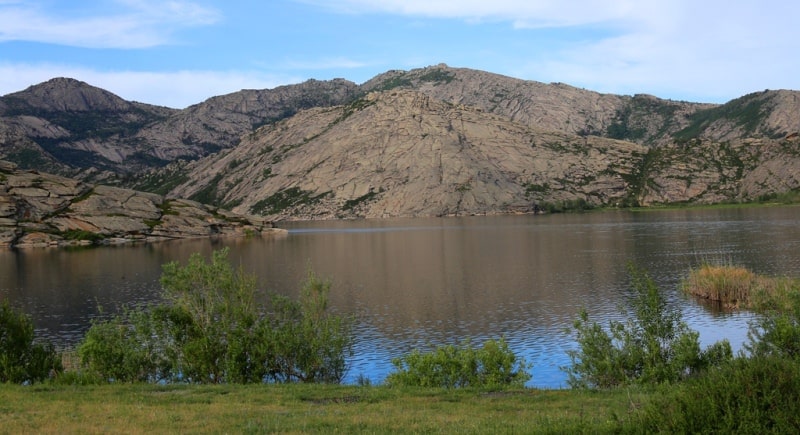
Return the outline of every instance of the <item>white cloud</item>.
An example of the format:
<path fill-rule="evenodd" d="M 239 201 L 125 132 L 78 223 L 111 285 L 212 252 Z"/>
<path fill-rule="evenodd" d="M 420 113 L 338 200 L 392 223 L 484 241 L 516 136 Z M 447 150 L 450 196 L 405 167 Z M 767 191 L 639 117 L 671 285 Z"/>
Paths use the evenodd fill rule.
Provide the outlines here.
<path fill-rule="evenodd" d="M 800 61 L 795 54 L 800 31 L 792 19 L 800 14 L 800 4 L 781 3 L 770 9 L 769 5 L 740 2 L 708 2 L 692 4 L 675 2 L 656 13 L 644 10 L 636 14 L 645 18 L 638 21 L 639 25 L 606 39 L 585 42 L 553 56 L 543 69 L 548 77 L 571 83 L 580 83 L 592 89 L 618 93 L 633 89 L 658 95 L 691 95 L 720 102 L 766 88 L 797 88 L 800 83 L 795 73 L 800 67 Z"/>
<path fill-rule="evenodd" d="M 521 42 L 547 29 L 559 28 L 561 32 L 576 32 L 556 50 L 540 49 L 536 63 L 521 57 L 508 58 L 503 66 L 495 64 L 492 70 L 534 80 L 559 81 L 605 92 L 624 93 L 648 92 L 661 96 L 693 96 L 721 101 L 766 88 L 800 88 L 800 80 L 796 73 L 800 66 L 800 59 L 796 55 L 800 33 L 796 20 L 800 13 L 800 3 L 780 0 L 763 0 L 759 2 L 720 0 L 623 0 L 619 1 L 595 0 L 466 0 L 457 2 L 448 0 L 295 0 L 343 13 L 404 15 L 415 19 L 429 17 L 461 20 L 472 23 L 483 21 L 504 21 L 517 30 Z"/>
<path fill-rule="evenodd" d="M 383 13 L 443 18 L 502 20 L 513 22 L 519 27 L 539 27 L 570 26 L 614 20 L 626 17 L 633 6 L 637 4 L 637 0 L 575 0 L 566 2 L 562 0 L 464 0 L 458 1 L 440 0 L 296 0 L 345 13 Z"/>
<path fill-rule="evenodd" d="M 188 1 L 122 0 L 118 1 L 124 11 L 112 14 L 98 12 L 94 15 L 70 16 L 63 11 L 57 12 L 45 10 L 42 6 L 32 2 L 0 2 L 0 42 L 16 40 L 40 42 L 92 48 L 146 48 L 168 43 L 173 32 L 181 28 L 212 24 L 220 19 L 219 12 Z"/>
<path fill-rule="evenodd" d="M 32 84 L 39 83 L 55 77 L 70 77 L 109 91 L 125 99 L 176 108 L 183 108 L 203 101 L 210 97 L 238 91 L 242 89 L 268 89 L 281 85 L 300 82 L 301 78 L 271 76 L 252 71 L 187 71 L 159 72 L 115 71 L 99 71 L 80 67 L 44 64 L 36 65 L 0 63 L 0 96 L 25 89 Z"/>

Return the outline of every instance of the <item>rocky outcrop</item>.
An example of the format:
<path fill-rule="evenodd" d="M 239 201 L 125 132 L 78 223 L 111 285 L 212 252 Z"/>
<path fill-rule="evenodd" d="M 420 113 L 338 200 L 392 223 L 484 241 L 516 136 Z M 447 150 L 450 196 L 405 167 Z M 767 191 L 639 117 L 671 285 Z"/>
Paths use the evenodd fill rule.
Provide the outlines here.
<path fill-rule="evenodd" d="M 281 233 L 271 223 L 261 218 L 243 216 L 188 200 L 167 200 L 159 195 L 100 185 L 93 185 L 65 177 L 32 171 L 20 171 L 13 163 L 0 161 L 0 246 L 13 247 L 80 245 L 103 243 L 124 243 L 138 241 L 152 241 L 211 236 L 239 236 L 264 233 Z"/>

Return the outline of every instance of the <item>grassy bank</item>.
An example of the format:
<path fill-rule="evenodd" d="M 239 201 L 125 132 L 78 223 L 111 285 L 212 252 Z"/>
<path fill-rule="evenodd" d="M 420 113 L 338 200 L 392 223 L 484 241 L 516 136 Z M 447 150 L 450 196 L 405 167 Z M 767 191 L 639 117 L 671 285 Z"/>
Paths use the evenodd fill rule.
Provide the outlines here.
<path fill-rule="evenodd" d="M 91 433 L 104 432 L 127 433 L 261 433 L 265 432 L 312 433 L 571 433 L 612 431 L 651 395 L 645 392 L 620 389 L 606 391 L 521 389 L 491 392 L 463 389 L 459 390 L 291 384 L 287 385 L 162 386 L 146 384 L 127 384 L 88 386 L 66 386 L 52 385 L 20 386 L 0 384 L 0 433 Z"/>

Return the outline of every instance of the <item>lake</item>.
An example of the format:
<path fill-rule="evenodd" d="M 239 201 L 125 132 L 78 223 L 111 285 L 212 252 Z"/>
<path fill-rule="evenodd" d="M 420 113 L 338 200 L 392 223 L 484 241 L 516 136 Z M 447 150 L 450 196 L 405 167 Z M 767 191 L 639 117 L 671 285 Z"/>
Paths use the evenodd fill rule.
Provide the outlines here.
<path fill-rule="evenodd" d="M 721 313 L 681 294 L 678 285 L 691 268 L 705 262 L 742 265 L 762 274 L 798 276 L 800 265 L 800 207 L 765 207 L 757 208 L 703 209 L 642 212 L 617 211 L 577 214 L 302 222 L 281 223 L 290 233 L 284 237 L 180 241 L 143 245 L 70 249 L 0 250 L 0 294 L 33 316 L 38 333 L 63 346 L 77 341 L 100 311 L 111 314 L 124 305 L 151 301 L 158 297 L 161 264 L 171 261 L 185 262 L 193 252 L 208 253 L 229 246 L 231 262 L 258 276 L 261 289 L 295 297 L 308 269 L 331 281 L 331 309 L 357 315 L 355 357 L 351 360 L 347 381 L 352 383 L 361 376 L 379 384 L 392 369 L 391 359 L 415 349 L 470 339 L 476 345 L 489 338 L 505 337 L 514 351 L 533 365 L 531 386 L 546 388 L 566 387 L 566 375 L 559 368 L 569 363 L 565 351 L 574 348 L 574 337 L 566 331 L 584 306 L 591 318 L 605 324 L 610 319 L 620 319 L 619 309 L 630 294 L 626 265 L 631 262 L 647 270 L 674 305 L 681 309 L 689 326 L 700 332 L 703 346 L 727 337 L 738 350 L 746 337 L 748 313 Z"/>

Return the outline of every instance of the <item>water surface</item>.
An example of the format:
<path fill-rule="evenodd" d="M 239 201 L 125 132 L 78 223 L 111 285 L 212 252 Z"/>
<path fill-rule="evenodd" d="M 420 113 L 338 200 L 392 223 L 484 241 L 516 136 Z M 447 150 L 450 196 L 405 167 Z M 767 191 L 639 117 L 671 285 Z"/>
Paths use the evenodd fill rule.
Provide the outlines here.
<path fill-rule="evenodd" d="M 554 388 L 565 386 L 566 377 L 559 367 L 569 363 L 565 351 L 574 347 L 573 337 L 566 331 L 582 306 L 601 323 L 620 316 L 618 311 L 629 295 L 627 262 L 647 269 L 672 302 L 682 310 L 689 325 L 700 332 L 703 345 L 728 337 L 737 349 L 745 339 L 748 314 L 716 313 L 679 293 L 677 286 L 689 269 L 705 261 L 742 265 L 764 274 L 797 276 L 800 269 L 800 233 L 798 207 L 651 211 L 643 213 L 617 212 L 540 216 L 512 216 L 285 223 L 290 233 L 287 237 L 183 241 L 137 246 L 104 247 L 78 250 L 33 249 L 0 251 L 0 293 L 33 315 L 40 333 L 62 343 L 72 343 L 82 335 L 101 305 L 107 314 L 126 304 L 150 301 L 157 297 L 161 263 L 186 260 L 192 252 L 208 253 L 227 245 L 233 262 L 258 275 L 263 290 L 294 296 L 309 269 L 332 282 L 331 307 L 337 311 L 358 316 L 356 355 L 351 361 L 348 382 L 363 376 L 378 384 L 392 370 L 390 360 L 415 348 L 470 339 L 475 343 L 504 335 L 514 351 L 534 364 L 532 386 Z"/>

